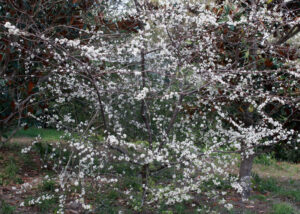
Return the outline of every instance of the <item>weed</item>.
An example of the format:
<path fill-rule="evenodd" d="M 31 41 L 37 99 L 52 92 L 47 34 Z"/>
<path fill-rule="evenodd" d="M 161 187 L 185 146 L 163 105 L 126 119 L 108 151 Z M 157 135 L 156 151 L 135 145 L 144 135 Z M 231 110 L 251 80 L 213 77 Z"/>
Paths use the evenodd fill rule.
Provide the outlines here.
<path fill-rule="evenodd" d="M 296 213 L 294 209 L 290 204 L 286 203 L 276 203 L 278 204 L 274 204 L 272 208 L 272 212 L 270 213 L 275 214 L 294 214 Z"/>

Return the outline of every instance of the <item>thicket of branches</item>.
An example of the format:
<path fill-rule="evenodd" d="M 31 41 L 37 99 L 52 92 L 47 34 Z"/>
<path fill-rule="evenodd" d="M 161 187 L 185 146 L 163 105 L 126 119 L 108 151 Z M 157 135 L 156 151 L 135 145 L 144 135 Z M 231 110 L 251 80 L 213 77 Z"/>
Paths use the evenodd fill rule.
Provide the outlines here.
<path fill-rule="evenodd" d="M 207 3 L 200 1 L 128 1 L 124 2 L 75 0 L 71 1 L 30 0 L 0 2 L 1 28 L 1 79 L 1 104 L 0 121 L 2 134 L 17 127 L 25 128 L 35 123 L 65 131 L 65 135 L 56 147 L 68 145 L 70 155 L 62 160 L 57 160 L 55 151 L 46 158 L 59 177 L 60 212 L 63 212 L 64 203 L 72 185 L 81 186 L 78 198 L 86 209 L 92 209 L 85 201 L 85 185 L 92 183 L 100 190 L 110 185 L 114 186 L 124 173 L 115 169 L 115 163 L 127 165 L 138 174 L 142 188 L 137 190 L 133 188 L 118 189 L 134 203 L 133 209 L 142 210 L 163 201 L 167 204 L 172 204 L 193 198 L 198 194 L 204 195 L 207 200 L 218 198 L 219 202 L 230 208 L 222 199 L 224 193 L 216 187 L 227 181 L 245 198 L 249 197 L 251 170 L 254 157 L 259 153 L 272 150 L 275 145 L 290 145 L 296 149 L 299 144 L 299 80 L 300 76 L 299 53 L 299 14 L 297 1 L 219 1 Z M 233 177 L 228 167 L 237 160 L 233 153 L 239 154 L 241 158 L 239 177 Z"/>

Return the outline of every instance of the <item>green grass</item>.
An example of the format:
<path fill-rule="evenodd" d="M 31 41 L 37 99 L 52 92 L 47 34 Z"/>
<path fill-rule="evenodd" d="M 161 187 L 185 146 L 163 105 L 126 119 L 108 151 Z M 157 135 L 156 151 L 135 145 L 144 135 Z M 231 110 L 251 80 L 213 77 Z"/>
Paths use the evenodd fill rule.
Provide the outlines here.
<path fill-rule="evenodd" d="M 53 197 L 55 198 L 45 200 L 41 200 L 40 202 L 33 205 L 29 205 L 29 201 L 33 199 L 35 199 L 35 197 L 30 196 L 24 200 L 25 206 L 33 206 L 37 208 L 39 212 L 37 213 L 46 214 L 53 213 L 57 213 L 59 200 L 58 196 Z"/>
<path fill-rule="evenodd" d="M 251 200 L 256 199 L 260 201 L 267 201 L 267 197 L 265 195 L 261 195 L 257 194 L 259 195 L 252 195 L 250 198 Z"/>
<path fill-rule="evenodd" d="M 1 200 L 0 203 L 0 214 L 11 214 L 15 213 L 15 207 L 12 206 L 8 204 Z"/>
<path fill-rule="evenodd" d="M 287 198 L 291 200 L 296 202 L 300 202 L 300 187 L 296 187 L 298 186 L 293 184 L 296 182 L 291 180 L 287 183 L 279 183 L 276 179 L 272 178 L 262 178 L 255 174 L 254 173 L 253 180 L 253 185 L 255 190 L 257 190 L 262 193 L 266 193 L 269 192 L 273 194 L 274 196 L 282 198 Z"/>
<path fill-rule="evenodd" d="M 267 166 L 276 165 L 276 160 L 271 156 L 273 155 L 264 154 L 262 154 L 258 156 L 254 159 L 254 163 L 257 164 L 259 164 Z"/>
<path fill-rule="evenodd" d="M 64 135 L 63 134 L 63 131 L 58 131 L 54 129 L 41 129 L 33 127 L 30 128 L 26 130 L 22 129 L 16 132 L 15 137 L 23 137 L 34 138 L 40 136 L 41 136 L 42 139 L 47 141 L 55 140 L 59 140 L 60 136 Z"/>
<path fill-rule="evenodd" d="M 12 157 L 10 157 L 8 164 L 7 162 L 3 169 L 0 173 L 0 185 L 6 185 L 11 183 L 15 183 L 19 184 L 24 183 L 18 174 L 19 170 L 19 167 L 16 162 L 14 158 Z"/>
<path fill-rule="evenodd" d="M 285 197 L 297 202 L 300 202 L 300 189 L 297 190 L 285 189 L 282 188 L 278 193 L 279 196 Z"/>
<path fill-rule="evenodd" d="M 39 186 L 40 190 L 46 192 L 50 192 L 54 193 L 57 185 L 55 180 L 44 180 L 42 184 Z"/>
<path fill-rule="evenodd" d="M 259 177 L 256 173 L 255 175 L 254 173 L 252 182 L 253 184 L 255 189 L 262 193 L 271 192 L 277 192 L 281 189 L 280 188 L 277 182 L 274 178 L 263 178 Z"/>
<path fill-rule="evenodd" d="M 271 214 L 296 214 L 296 212 L 292 206 L 290 204 L 286 203 L 278 203 L 273 205 Z"/>

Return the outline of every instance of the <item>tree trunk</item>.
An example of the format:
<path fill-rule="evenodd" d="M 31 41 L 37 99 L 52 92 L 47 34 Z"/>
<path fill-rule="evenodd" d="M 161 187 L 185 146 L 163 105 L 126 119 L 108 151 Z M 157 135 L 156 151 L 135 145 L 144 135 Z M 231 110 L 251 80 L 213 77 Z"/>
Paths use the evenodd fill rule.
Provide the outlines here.
<path fill-rule="evenodd" d="M 242 160 L 240 165 L 239 176 L 239 180 L 242 187 L 242 199 L 246 199 L 247 200 L 249 198 L 251 190 L 251 174 L 253 163 L 254 157 L 256 156 L 252 155 L 247 157 L 246 156 L 242 156 L 243 159 Z"/>

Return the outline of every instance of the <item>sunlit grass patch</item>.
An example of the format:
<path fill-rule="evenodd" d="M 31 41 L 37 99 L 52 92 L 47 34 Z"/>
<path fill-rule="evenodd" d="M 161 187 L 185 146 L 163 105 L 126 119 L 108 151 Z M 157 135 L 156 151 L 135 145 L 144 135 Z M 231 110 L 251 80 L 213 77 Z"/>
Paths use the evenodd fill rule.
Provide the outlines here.
<path fill-rule="evenodd" d="M 16 138 L 21 137 L 35 138 L 39 136 L 44 140 L 50 141 L 59 140 L 60 138 L 64 133 L 63 131 L 58 131 L 55 129 L 48 129 L 32 127 L 31 128 L 24 130 L 25 129 L 20 129 L 20 130 L 16 132 L 15 136 Z"/>

